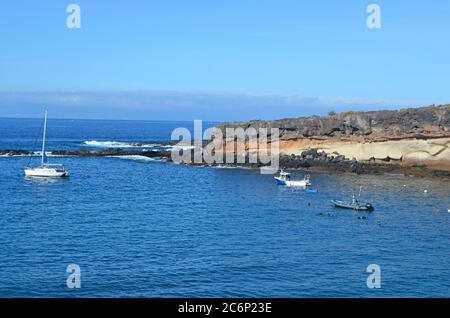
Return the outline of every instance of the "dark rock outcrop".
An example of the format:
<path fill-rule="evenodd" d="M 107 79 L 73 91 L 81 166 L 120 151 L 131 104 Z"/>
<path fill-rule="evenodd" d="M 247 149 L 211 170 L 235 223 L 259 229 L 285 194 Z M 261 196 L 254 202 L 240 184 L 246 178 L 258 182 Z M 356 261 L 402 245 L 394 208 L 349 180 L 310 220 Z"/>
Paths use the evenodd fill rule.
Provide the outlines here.
<path fill-rule="evenodd" d="M 109 149 L 97 151 L 89 151 L 84 149 L 76 150 L 56 150 L 52 151 L 52 155 L 65 156 L 69 156 L 90 157 L 96 157 L 119 156 L 131 156 L 136 155 L 148 157 L 153 158 L 165 158 L 170 157 L 171 151 L 138 151 L 117 149 L 111 148 L 113 149 Z"/>
<path fill-rule="evenodd" d="M 31 155 L 32 153 L 32 152 L 24 150 L 0 150 L 0 156 L 18 156 Z"/>
<path fill-rule="evenodd" d="M 412 108 L 396 110 L 387 110 L 364 112 L 346 112 L 323 117 L 317 116 L 275 120 L 270 121 L 258 120 L 247 122 L 237 122 L 223 123 L 217 126 L 220 129 L 225 133 L 225 128 L 236 128 L 240 127 L 245 128 L 252 127 L 257 128 L 280 128 L 280 138 L 287 140 L 291 139 L 308 138 L 353 137 L 391 139 L 397 139 L 413 137 L 437 137 L 450 136 L 450 105 L 443 105 L 441 106 L 431 106 L 419 108 Z"/>

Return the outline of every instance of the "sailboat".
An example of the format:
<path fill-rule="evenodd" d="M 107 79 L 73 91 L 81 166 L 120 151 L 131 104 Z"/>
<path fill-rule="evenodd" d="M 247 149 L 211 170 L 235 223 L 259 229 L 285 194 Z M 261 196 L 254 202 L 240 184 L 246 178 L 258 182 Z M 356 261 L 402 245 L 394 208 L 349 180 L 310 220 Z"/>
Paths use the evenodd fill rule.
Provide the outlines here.
<path fill-rule="evenodd" d="M 68 177 L 70 174 L 68 170 L 62 165 L 58 164 L 49 164 L 47 156 L 45 151 L 46 141 L 47 120 L 48 116 L 48 112 L 46 109 L 45 114 L 43 134 L 42 150 L 41 159 L 41 165 L 37 167 L 28 167 L 24 169 L 26 177 L 38 177 L 53 178 Z"/>

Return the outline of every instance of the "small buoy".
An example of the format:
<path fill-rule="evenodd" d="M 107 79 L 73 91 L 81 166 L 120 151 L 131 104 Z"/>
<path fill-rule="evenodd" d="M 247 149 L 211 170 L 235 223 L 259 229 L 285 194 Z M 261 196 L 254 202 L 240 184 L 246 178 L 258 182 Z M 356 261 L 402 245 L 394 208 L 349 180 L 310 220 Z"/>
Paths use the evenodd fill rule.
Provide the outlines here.
<path fill-rule="evenodd" d="M 425 188 L 424 193 L 428 193 L 428 190 L 426 189 Z"/>

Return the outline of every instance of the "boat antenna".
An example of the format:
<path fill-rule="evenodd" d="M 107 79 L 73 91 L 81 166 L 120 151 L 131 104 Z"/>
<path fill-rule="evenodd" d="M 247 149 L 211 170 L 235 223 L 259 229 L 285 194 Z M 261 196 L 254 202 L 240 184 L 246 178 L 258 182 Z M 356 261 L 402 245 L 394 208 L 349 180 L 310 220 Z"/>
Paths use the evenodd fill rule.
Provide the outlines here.
<path fill-rule="evenodd" d="M 45 147 L 46 138 L 47 122 L 48 111 L 46 108 L 45 113 L 44 126 L 43 133 L 42 150 L 41 164 L 44 165 L 46 160 Z"/>
<path fill-rule="evenodd" d="M 361 196 L 362 186 L 360 186 L 358 198 L 359 197 Z"/>

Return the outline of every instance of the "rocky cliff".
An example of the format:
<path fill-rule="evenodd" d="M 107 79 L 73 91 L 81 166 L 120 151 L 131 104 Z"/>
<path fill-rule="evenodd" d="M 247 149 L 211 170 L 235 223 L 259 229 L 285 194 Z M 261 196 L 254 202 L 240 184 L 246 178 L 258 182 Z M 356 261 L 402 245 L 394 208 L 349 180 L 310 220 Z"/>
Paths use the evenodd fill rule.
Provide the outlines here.
<path fill-rule="evenodd" d="M 442 170 L 450 170 L 450 105 L 420 107 L 392 111 L 350 112 L 340 113 L 322 117 L 318 116 L 267 121 L 258 120 L 247 122 L 239 122 L 223 123 L 217 126 L 225 133 L 225 128 L 279 128 L 280 134 L 280 152 L 289 155 L 300 155 L 305 151 L 312 149 L 334 156 L 340 156 L 361 162 L 393 162 L 404 165 L 418 164 Z M 256 145 L 246 144 L 247 149 L 255 149 Z"/>

